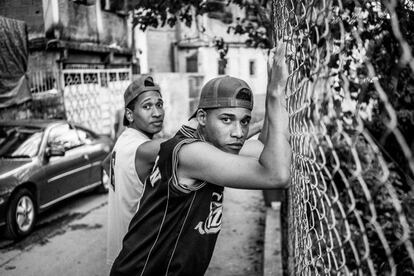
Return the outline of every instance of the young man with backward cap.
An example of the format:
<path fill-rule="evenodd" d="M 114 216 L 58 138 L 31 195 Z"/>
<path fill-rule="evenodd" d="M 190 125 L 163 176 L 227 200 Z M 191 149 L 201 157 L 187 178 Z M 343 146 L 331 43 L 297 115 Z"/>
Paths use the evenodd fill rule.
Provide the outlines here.
<path fill-rule="evenodd" d="M 164 118 L 164 112 L 162 99 L 159 86 L 153 82 L 152 76 L 141 76 L 130 84 L 127 88 L 124 94 L 125 110 L 123 118 L 123 123 L 126 128 L 119 137 L 115 145 L 113 150 L 103 162 L 103 166 L 105 170 L 110 176 L 110 186 L 108 194 L 108 220 L 107 243 L 107 256 L 106 264 L 110 267 L 121 249 L 122 245 L 122 240 L 127 231 L 131 219 L 139 207 L 140 199 L 142 194 L 144 181 L 150 172 L 159 151 L 160 144 L 166 140 L 165 138 L 152 139 L 154 135 L 161 131 Z M 255 135 L 260 129 L 258 124 L 249 132 L 249 136 Z M 185 130 L 190 133 L 194 133 L 195 129 L 189 126 L 184 126 Z"/>
<path fill-rule="evenodd" d="M 222 217 L 223 189 L 227 187 L 251 189 L 269 189 L 285 187 L 289 184 L 290 157 L 291 153 L 288 138 L 288 115 L 284 105 L 283 92 L 285 76 L 276 70 L 279 66 L 272 66 L 273 70 L 269 70 L 269 82 L 266 98 L 266 111 L 264 127 L 259 138 L 264 144 L 259 142 L 245 143 L 249 127 L 253 105 L 253 96 L 250 87 L 242 80 L 229 76 L 212 79 L 205 84 L 202 89 L 198 108 L 194 115 L 199 124 L 196 132 L 189 131 L 185 126 L 172 138 L 162 144 L 158 157 L 150 175 L 146 180 L 140 207 L 132 219 L 127 233 L 123 241 L 123 246 L 111 269 L 111 276 L 130 275 L 152 276 L 165 275 L 190 276 L 204 275 L 210 261 L 221 225 Z"/>
<path fill-rule="evenodd" d="M 124 94 L 125 114 L 123 119 L 123 123 L 126 128 L 119 137 L 110 155 L 109 173 L 110 181 L 108 195 L 108 222 L 107 245 L 107 265 L 111 266 L 122 247 L 122 240 L 127 231 L 131 219 L 137 210 L 143 190 L 143 181 L 149 170 L 141 165 L 143 156 L 136 154 L 141 145 L 151 140 L 153 135 L 161 131 L 163 123 L 164 117 L 163 101 L 161 95 L 159 86 L 155 84 L 151 76 L 141 76 L 130 84 L 127 88 Z"/>

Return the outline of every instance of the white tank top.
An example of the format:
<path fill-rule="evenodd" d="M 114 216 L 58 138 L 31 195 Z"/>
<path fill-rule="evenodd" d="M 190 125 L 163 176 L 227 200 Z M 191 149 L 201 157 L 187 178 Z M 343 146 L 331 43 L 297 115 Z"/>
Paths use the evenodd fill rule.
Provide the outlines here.
<path fill-rule="evenodd" d="M 119 253 L 122 247 L 122 240 L 128 229 L 129 224 L 139 205 L 143 190 L 143 185 L 138 176 L 135 166 L 135 157 L 138 147 L 143 143 L 150 140 L 146 135 L 135 129 L 127 127 L 119 137 L 112 151 L 111 162 L 109 191 L 108 194 L 108 221 L 107 244 L 107 264 L 111 265 Z"/>

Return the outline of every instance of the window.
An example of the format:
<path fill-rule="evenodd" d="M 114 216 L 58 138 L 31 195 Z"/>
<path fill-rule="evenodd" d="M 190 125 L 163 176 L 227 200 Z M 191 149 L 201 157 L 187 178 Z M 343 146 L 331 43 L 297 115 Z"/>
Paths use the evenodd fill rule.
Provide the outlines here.
<path fill-rule="evenodd" d="M 75 3 L 89 6 L 95 5 L 96 1 L 94 0 L 71 0 Z"/>
<path fill-rule="evenodd" d="M 114 12 L 121 15 L 127 15 L 127 5 L 128 5 L 127 1 L 123 0 L 100 0 L 102 9 L 106 11 Z"/>
<path fill-rule="evenodd" d="M 226 74 L 227 60 L 228 59 L 219 59 L 218 62 L 218 73 L 219 75 L 223 75 Z"/>
<path fill-rule="evenodd" d="M 88 131 L 83 129 L 78 128 L 76 129 L 77 131 L 78 137 L 83 144 L 89 144 L 93 143 L 96 137 L 92 133 Z"/>
<path fill-rule="evenodd" d="M 190 73 L 194 73 L 198 72 L 198 59 L 197 52 L 195 52 L 195 53 L 191 55 L 186 58 L 186 72 Z"/>
<path fill-rule="evenodd" d="M 0 126 L 0 158 L 23 158 L 34 157 L 38 152 L 42 140 L 43 134 L 43 129 L 33 127 L 25 126 Z"/>
<path fill-rule="evenodd" d="M 51 130 L 48 139 L 48 145 L 51 146 L 62 146 L 66 151 L 84 144 L 81 140 L 75 128 L 71 128 L 68 124 L 64 124 L 55 127 Z"/>
<path fill-rule="evenodd" d="M 249 75 L 252 76 L 256 76 L 256 64 L 255 60 L 250 60 L 249 63 Z"/>
<path fill-rule="evenodd" d="M 221 20 L 223 23 L 227 24 L 231 24 L 233 21 L 233 15 L 232 15 L 230 7 L 227 5 L 227 1 L 219 0 L 207 0 L 206 3 L 206 8 L 209 12 L 207 14 L 209 18 Z"/>

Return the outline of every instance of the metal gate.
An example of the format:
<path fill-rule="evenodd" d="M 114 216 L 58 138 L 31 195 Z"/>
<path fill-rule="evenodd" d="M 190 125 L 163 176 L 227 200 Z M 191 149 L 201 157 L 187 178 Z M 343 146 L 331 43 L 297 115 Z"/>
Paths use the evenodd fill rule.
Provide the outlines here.
<path fill-rule="evenodd" d="M 101 134 L 107 134 L 113 136 L 114 132 L 113 127 L 115 120 L 116 111 L 123 108 L 123 94 L 126 88 L 132 80 L 132 73 L 128 67 L 123 69 L 63 69 L 61 79 L 66 116 L 69 121 L 79 123 Z"/>

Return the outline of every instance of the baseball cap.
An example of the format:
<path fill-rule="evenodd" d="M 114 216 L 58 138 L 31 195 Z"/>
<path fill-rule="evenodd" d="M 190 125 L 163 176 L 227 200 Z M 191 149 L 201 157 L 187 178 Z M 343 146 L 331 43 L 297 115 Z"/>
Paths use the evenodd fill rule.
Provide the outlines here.
<path fill-rule="evenodd" d="M 148 91 L 156 91 L 160 93 L 160 89 L 159 85 L 155 84 L 153 79 L 152 77 L 147 75 L 148 76 L 141 76 L 137 78 L 139 79 L 134 80 L 127 88 L 124 93 L 124 107 L 126 108 L 130 102 L 140 95 L 141 94 Z M 128 121 L 124 114 L 123 122 L 124 126 L 128 125 Z"/>
<path fill-rule="evenodd" d="M 202 87 L 198 106 L 196 110 L 189 119 L 190 120 L 195 117 L 198 109 L 211 108 L 217 108 L 240 107 L 246 108 L 252 111 L 253 107 L 253 97 L 251 89 L 248 84 L 244 81 L 235 77 L 227 76 L 210 79 L 203 87 Z"/>

